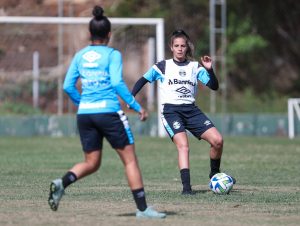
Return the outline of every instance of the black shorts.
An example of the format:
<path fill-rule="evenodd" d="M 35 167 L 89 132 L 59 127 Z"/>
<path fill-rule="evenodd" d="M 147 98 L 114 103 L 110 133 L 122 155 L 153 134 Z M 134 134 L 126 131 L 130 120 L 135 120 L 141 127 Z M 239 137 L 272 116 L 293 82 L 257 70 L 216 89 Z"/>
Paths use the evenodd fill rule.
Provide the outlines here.
<path fill-rule="evenodd" d="M 116 113 L 108 113 L 86 114 L 77 114 L 77 124 L 78 128 L 83 151 L 87 152 L 95 150 L 102 150 L 103 142 L 103 138 L 106 138 L 107 140 L 114 149 L 121 149 L 130 144 L 134 144 L 134 138 L 129 125 L 127 116 L 125 115 L 123 111 L 120 111 Z"/>
<path fill-rule="evenodd" d="M 214 125 L 211 121 L 196 105 L 192 104 L 175 105 L 171 104 L 164 104 L 163 109 L 161 116 L 162 121 L 165 128 L 170 137 L 173 138 L 174 135 L 180 132 L 184 132 L 187 130 L 193 134 L 193 135 L 199 139 L 204 132 L 210 128 L 214 127 Z"/>

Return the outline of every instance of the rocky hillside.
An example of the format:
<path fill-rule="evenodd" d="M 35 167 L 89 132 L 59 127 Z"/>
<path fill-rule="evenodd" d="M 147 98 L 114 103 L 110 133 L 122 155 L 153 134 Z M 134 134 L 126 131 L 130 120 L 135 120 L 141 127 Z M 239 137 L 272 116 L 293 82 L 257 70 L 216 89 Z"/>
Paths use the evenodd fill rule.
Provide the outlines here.
<path fill-rule="evenodd" d="M 55 113 L 57 109 L 57 77 L 64 76 L 70 61 L 75 51 L 76 51 L 89 43 L 89 35 L 87 25 L 64 25 L 63 32 L 63 50 L 62 65 L 58 61 L 58 26 L 45 24 L 0 24 L 0 88 L 2 91 L 0 94 L 0 104 L 4 102 L 18 102 L 32 104 L 31 82 L 32 78 L 33 56 L 33 52 L 39 52 L 40 82 L 40 95 L 39 106 L 45 112 Z M 113 43 L 114 39 L 109 43 L 122 52 L 124 60 L 124 79 L 131 85 L 136 79 L 145 70 L 147 59 L 144 47 L 137 49 L 133 45 L 145 45 L 132 40 L 138 36 L 143 36 L 149 32 L 139 29 L 142 35 L 130 32 L 125 35 L 121 33 L 121 41 L 117 40 Z M 0 16 L 58 16 L 58 9 L 57 0 L 1 0 L 0 11 Z M 81 0 L 64 0 L 64 16 L 85 17 L 90 17 L 92 9 L 95 4 L 99 4 L 108 12 L 118 1 L 105 0 L 101 1 Z M 67 111 L 68 107 L 65 100 L 64 111 Z M 69 98 L 63 97 L 67 100 Z"/>

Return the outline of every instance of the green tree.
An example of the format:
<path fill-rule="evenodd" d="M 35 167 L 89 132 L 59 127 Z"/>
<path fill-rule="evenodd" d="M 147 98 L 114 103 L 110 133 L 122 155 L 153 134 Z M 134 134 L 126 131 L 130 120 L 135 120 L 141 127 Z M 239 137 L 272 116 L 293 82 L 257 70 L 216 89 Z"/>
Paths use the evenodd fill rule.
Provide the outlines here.
<path fill-rule="evenodd" d="M 254 98 L 258 98 L 253 103 L 256 101 L 266 106 L 270 105 L 275 106 L 273 102 L 281 100 L 281 105 L 285 102 L 286 96 L 300 96 L 300 28 L 299 24 L 300 18 L 300 4 L 295 0 L 253 0 L 249 1 L 235 0 L 227 0 L 227 49 L 226 53 L 228 80 L 228 101 L 236 102 L 236 98 L 243 99 L 242 94 L 249 101 L 252 94 Z M 201 55 L 209 53 L 209 0 L 155 0 L 151 1 L 139 0 L 120 0 L 117 6 L 110 12 L 112 16 L 125 17 L 161 17 L 165 19 L 166 47 L 166 56 L 170 58 L 170 53 L 168 44 L 169 36 L 174 29 L 182 28 L 188 32 L 195 45 L 195 56 L 198 57 Z M 245 108 L 244 111 L 250 110 Z"/>
<path fill-rule="evenodd" d="M 264 0 L 266 1 L 254 0 L 250 1 L 230 0 L 228 4 L 228 44 L 229 72 L 230 80 L 237 89 L 241 90 L 250 86 L 257 93 L 271 93 L 275 92 L 290 95 L 300 96 L 300 80 L 299 75 L 300 67 L 299 63 L 300 59 L 300 31 L 299 27 L 300 15 L 300 5 L 294 0 L 278 1 Z"/>

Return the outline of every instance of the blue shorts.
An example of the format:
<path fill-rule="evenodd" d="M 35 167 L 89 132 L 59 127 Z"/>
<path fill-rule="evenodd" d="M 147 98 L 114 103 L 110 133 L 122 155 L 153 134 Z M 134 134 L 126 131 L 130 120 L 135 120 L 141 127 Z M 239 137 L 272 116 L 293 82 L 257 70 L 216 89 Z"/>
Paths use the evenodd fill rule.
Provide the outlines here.
<path fill-rule="evenodd" d="M 170 137 L 173 138 L 174 135 L 181 132 L 186 132 L 186 129 L 193 134 L 196 138 L 201 139 L 200 137 L 204 132 L 210 128 L 214 127 L 214 125 L 211 121 L 196 105 L 192 104 L 172 105 L 174 104 L 164 104 L 163 109 L 161 116 L 162 121 L 165 128 Z"/>
<path fill-rule="evenodd" d="M 95 150 L 102 150 L 103 144 L 103 138 L 107 138 L 106 139 L 114 149 L 123 149 L 127 145 L 134 143 L 134 138 L 129 125 L 127 117 L 123 111 L 119 111 L 115 113 L 108 113 L 86 114 L 77 114 L 77 124 L 79 132 L 81 142 L 82 146 L 84 152 L 89 152 Z"/>

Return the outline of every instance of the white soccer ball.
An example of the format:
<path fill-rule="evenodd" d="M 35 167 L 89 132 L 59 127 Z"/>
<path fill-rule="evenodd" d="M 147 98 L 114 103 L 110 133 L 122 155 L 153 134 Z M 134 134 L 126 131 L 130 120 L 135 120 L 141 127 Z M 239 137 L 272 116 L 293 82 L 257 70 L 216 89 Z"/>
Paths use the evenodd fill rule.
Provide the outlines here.
<path fill-rule="evenodd" d="M 214 193 L 219 194 L 227 194 L 232 190 L 233 186 L 233 179 L 228 175 L 224 173 L 216 173 L 211 179 L 209 185 L 209 187 Z"/>

